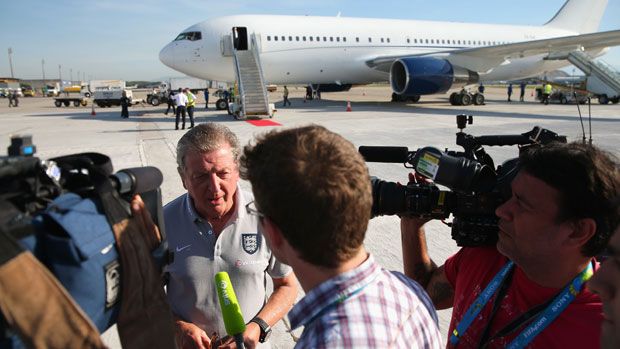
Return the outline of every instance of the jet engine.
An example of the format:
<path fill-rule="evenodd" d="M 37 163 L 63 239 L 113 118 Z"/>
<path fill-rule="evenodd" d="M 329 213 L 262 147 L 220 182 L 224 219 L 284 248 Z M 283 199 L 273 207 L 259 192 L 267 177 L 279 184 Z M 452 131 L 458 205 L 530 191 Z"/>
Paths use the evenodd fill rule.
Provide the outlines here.
<path fill-rule="evenodd" d="M 390 81 L 393 92 L 397 94 L 406 96 L 435 94 L 445 92 L 454 87 L 461 87 L 472 84 L 478 83 L 479 79 L 478 73 L 453 65 L 448 60 L 429 57 L 415 57 L 411 58 L 405 58 L 396 60 L 392 65 L 390 71 Z"/>

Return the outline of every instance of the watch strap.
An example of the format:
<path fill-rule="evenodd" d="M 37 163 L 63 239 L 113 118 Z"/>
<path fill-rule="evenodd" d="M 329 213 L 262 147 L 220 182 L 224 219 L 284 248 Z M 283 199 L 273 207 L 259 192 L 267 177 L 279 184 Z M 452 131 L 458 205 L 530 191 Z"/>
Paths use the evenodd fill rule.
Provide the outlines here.
<path fill-rule="evenodd" d="M 261 333 L 260 332 L 259 342 L 263 343 L 267 340 L 270 333 L 271 332 L 271 328 L 269 324 L 258 316 L 256 316 L 249 322 L 253 322 L 255 323 L 259 326 Z"/>

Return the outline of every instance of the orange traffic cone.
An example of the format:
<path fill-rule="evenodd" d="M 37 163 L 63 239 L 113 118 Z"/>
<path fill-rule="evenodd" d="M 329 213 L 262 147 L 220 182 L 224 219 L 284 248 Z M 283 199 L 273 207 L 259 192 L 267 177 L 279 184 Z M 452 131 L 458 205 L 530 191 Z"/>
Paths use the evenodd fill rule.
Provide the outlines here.
<path fill-rule="evenodd" d="M 94 103 L 92 103 L 91 106 L 91 116 L 95 116 L 96 114 L 94 107 Z"/>
<path fill-rule="evenodd" d="M 351 112 L 352 110 L 350 101 L 347 102 L 346 112 Z"/>

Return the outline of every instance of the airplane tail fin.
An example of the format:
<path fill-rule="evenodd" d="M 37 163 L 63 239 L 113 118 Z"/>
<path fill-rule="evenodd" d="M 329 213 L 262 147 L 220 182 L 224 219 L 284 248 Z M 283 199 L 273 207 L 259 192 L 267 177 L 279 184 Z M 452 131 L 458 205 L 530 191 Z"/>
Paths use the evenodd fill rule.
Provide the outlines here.
<path fill-rule="evenodd" d="M 545 26 L 560 29 L 575 31 L 581 34 L 595 32 L 598 30 L 600 22 L 607 6 L 608 0 L 567 0 L 564 4 L 551 20 L 546 23 Z"/>

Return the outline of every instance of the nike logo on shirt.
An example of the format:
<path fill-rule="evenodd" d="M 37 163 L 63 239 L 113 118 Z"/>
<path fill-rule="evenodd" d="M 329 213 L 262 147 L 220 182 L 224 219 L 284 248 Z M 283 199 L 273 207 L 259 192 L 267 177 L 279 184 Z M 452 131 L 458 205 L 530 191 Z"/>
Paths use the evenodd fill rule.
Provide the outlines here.
<path fill-rule="evenodd" d="M 177 246 L 176 248 L 176 252 L 180 252 L 190 247 L 191 245 L 192 244 L 181 247 Z"/>

